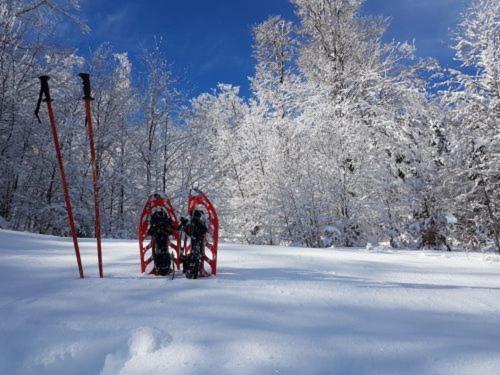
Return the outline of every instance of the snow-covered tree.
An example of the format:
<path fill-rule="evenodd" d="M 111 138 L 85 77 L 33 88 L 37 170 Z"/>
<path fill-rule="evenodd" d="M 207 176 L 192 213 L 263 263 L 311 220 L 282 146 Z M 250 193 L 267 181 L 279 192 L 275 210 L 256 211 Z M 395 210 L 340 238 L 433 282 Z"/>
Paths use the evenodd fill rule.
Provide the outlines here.
<path fill-rule="evenodd" d="M 458 218 L 458 223 L 456 235 L 466 246 L 479 247 L 491 241 L 500 253 L 500 28 L 500 2 L 492 0 L 475 0 L 470 8 L 464 13 L 458 29 L 455 34 L 455 50 L 457 59 L 465 71 L 454 71 L 452 79 L 449 83 L 451 89 L 443 97 L 450 108 L 448 115 L 452 137 L 450 141 L 450 155 L 446 181 L 449 193 L 450 202 Z"/>

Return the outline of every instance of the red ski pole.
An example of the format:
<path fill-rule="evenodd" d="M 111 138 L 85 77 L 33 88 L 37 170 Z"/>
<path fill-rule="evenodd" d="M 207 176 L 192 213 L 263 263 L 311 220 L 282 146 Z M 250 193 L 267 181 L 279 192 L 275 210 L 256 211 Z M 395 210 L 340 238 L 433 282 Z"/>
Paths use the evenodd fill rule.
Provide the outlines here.
<path fill-rule="evenodd" d="M 80 254 L 75 225 L 72 211 L 72 207 L 67 184 L 64 168 L 59 140 L 57 132 L 56 122 L 51 103 L 52 101 L 50 94 L 48 82 L 50 78 L 49 76 L 40 76 L 41 87 L 39 97 L 35 111 L 35 115 L 40 123 L 42 123 L 38 115 L 42 99 L 47 104 L 47 109 L 51 127 L 51 131 L 54 143 L 58 165 L 59 166 L 60 174 L 64 196 L 70 229 L 73 241 L 75 253 L 77 261 L 80 278 L 84 278 L 83 269 Z M 45 95 L 45 99 L 41 98 Z"/>
<path fill-rule="evenodd" d="M 95 231 L 97 243 L 97 247 L 99 271 L 99 277 L 103 279 L 102 251 L 101 244 L 101 227 L 100 222 L 99 199 L 99 185 L 97 169 L 96 158 L 94 143 L 94 138 L 91 108 L 91 102 L 92 100 L 89 74 L 85 73 L 80 73 L 79 75 L 83 82 L 83 87 L 85 106 L 85 120 L 87 127 L 92 169 L 93 179 L 94 202 L 95 218 Z"/>

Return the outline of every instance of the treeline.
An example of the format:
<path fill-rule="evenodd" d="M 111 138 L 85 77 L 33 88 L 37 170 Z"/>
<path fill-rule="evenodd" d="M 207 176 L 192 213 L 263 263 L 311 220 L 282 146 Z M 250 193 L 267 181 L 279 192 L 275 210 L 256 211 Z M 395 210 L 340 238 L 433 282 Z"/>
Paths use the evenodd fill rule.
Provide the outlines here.
<path fill-rule="evenodd" d="M 161 45 L 145 52 L 141 60 L 147 71 L 137 80 L 126 53 L 116 53 L 106 44 L 86 60 L 74 53 L 49 47 L 46 23 L 57 22 L 57 17 L 72 15 L 67 7 L 59 12 L 52 1 L 23 12 L 29 2 L 9 0 L 0 9 L 0 27 L 5 31 L 0 42 L 0 161 L 0 215 L 14 228 L 55 234 L 67 234 L 58 177 L 47 126 L 36 124 L 31 111 L 38 89 L 35 77 L 43 72 L 53 76 L 53 92 L 80 235 L 93 236 L 91 185 L 81 100 L 81 88 L 74 73 L 84 68 L 92 74 L 99 172 L 102 186 L 104 225 L 106 236 L 133 236 L 139 210 L 149 191 L 164 190 L 181 204 L 193 182 L 205 189 L 218 206 L 225 239 L 268 244 L 291 243 L 314 247 L 329 246 L 363 246 L 370 242 L 389 241 L 395 247 L 459 249 L 500 249 L 500 19 L 500 4 L 494 0 L 475 0 L 457 25 L 453 46 L 463 71 L 444 69 L 433 60 L 415 59 L 415 46 L 405 42 L 382 42 L 388 24 L 386 18 L 360 16 L 361 0 L 293 0 L 298 20 L 297 24 L 275 15 L 253 28 L 255 73 L 251 80 L 251 96 L 243 99 L 235 86 L 223 85 L 186 103 L 177 90 Z"/>

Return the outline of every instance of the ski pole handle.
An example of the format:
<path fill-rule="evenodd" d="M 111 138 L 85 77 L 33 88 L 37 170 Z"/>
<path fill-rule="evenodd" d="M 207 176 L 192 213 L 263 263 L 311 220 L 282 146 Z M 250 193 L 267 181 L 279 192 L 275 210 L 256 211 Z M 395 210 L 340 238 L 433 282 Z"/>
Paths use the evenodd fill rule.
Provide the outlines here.
<path fill-rule="evenodd" d="M 50 103 L 52 100 L 50 96 L 50 92 L 48 82 L 50 78 L 49 76 L 45 75 L 39 77 L 40 83 L 40 88 L 39 95 L 34 113 L 39 123 L 41 123 L 41 120 L 39 116 L 40 106 L 41 108 L 41 102 L 44 101 L 48 103 Z"/>
<path fill-rule="evenodd" d="M 40 92 L 41 96 L 45 96 L 45 98 L 43 101 L 47 102 L 51 102 L 52 100 L 50 94 L 50 92 L 48 82 L 50 78 L 49 76 L 45 75 L 39 77 L 41 85 Z"/>
<path fill-rule="evenodd" d="M 79 77 L 82 79 L 84 96 L 83 99 L 86 100 L 91 100 L 95 99 L 91 96 L 90 76 L 88 73 L 87 73 L 78 73 Z"/>

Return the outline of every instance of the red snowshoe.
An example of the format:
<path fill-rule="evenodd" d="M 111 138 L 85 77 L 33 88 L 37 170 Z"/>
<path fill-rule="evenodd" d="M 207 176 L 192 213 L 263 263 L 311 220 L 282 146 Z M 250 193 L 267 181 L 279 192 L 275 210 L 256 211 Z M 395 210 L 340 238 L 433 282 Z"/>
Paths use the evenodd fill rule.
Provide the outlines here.
<path fill-rule="evenodd" d="M 189 230 L 189 226 L 192 226 L 197 219 L 197 217 L 203 221 L 206 227 L 207 231 L 203 236 L 203 243 L 198 246 L 196 257 L 200 257 L 199 267 L 196 268 L 195 275 L 189 275 L 186 272 L 186 276 L 196 278 L 199 276 L 203 277 L 205 276 L 216 275 L 217 269 L 217 256 L 219 232 L 219 223 L 217 214 L 215 208 L 206 195 L 198 189 L 192 189 L 191 193 L 188 199 L 188 213 L 190 217 L 190 223 L 186 231 L 188 235 L 185 239 L 183 249 L 184 256 L 189 258 L 193 250 L 193 245 L 196 245 L 193 235 Z"/>
<path fill-rule="evenodd" d="M 165 275 L 170 273 L 176 269 L 180 269 L 180 232 L 178 231 L 179 225 L 175 211 L 169 199 L 163 195 L 157 193 L 149 196 L 141 215 L 138 232 L 140 253 L 141 269 L 142 273 L 146 272 L 155 275 Z"/>

